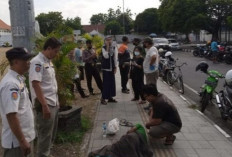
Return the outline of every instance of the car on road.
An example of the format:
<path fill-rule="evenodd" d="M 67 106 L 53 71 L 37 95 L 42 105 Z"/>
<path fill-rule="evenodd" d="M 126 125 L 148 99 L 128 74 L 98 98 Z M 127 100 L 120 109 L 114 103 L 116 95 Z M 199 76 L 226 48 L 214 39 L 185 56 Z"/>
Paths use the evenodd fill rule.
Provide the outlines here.
<path fill-rule="evenodd" d="M 174 39 L 168 39 L 169 45 L 172 51 L 173 50 L 180 50 L 180 44 Z"/>
<path fill-rule="evenodd" d="M 163 49 L 169 51 L 171 49 L 169 43 L 168 39 L 164 38 L 153 38 L 154 46 L 158 49 L 162 48 Z"/>

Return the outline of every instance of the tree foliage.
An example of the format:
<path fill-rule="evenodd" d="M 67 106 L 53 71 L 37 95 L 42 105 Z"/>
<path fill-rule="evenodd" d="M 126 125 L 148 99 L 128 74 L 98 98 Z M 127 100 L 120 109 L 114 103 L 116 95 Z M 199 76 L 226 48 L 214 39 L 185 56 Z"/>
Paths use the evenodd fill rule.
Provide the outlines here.
<path fill-rule="evenodd" d="M 64 24 L 69 27 L 73 29 L 74 30 L 81 30 L 82 29 L 81 22 L 81 18 L 80 17 L 76 17 L 74 18 L 66 18 L 68 19 L 64 20 Z"/>
<path fill-rule="evenodd" d="M 135 20 L 134 27 L 136 32 L 143 33 L 161 33 L 161 26 L 159 17 L 158 13 L 158 9 L 154 8 L 149 8 L 142 12 L 143 13 L 138 14 Z"/>
<path fill-rule="evenodd" d="M 47 35 L 58 28 L 62 23 L 63 25 L 63 17 L 61 12 L 51 12 L 47 13 L 42 13 L 37 16 L 36 19 L 39 22 L 40 28 L 41 35 L 42 34 L 46 36 Z"/>
<path fill-rule="evenodd" d="M 107 14 L 100 13 L 98 14 L 91 15 L 93 16 L 90 18 L 90 23 L 93 25 L 101 24 L 105 24 L 107 20 Z"/>
<path fill-rule="evenodd" d="M 105 30 L 105 34 L 108 34 L 117 35 L 121 33 L 122 33 L 122 26 L 121 28 L 120 23 L 115 20 L 114 21 L 108 22 L 106 25 Z"/>

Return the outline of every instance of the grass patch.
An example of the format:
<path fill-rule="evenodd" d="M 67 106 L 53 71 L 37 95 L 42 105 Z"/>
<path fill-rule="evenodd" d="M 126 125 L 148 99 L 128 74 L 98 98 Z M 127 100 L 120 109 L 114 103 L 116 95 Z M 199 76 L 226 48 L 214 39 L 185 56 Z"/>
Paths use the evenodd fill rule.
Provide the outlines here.
<path fill-rule="evenodd" d="M 81 143 L 85 134 L 91 127 L 91 120 L 88 118 L 84 116 L 82 116 L 81 119 L 81 128 L 77 130 L 71 131 L 73 132 L 58 131 L 57 134 L 56 138 L 55 143 L 59 144 L 68 143 Z"/>

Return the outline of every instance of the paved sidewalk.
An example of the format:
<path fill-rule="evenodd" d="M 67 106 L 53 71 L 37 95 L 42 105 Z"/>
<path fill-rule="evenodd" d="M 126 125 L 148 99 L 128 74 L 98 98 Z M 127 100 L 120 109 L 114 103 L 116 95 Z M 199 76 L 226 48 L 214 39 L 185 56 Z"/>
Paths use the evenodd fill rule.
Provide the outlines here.
<path fill-rule="evenodd" d="M 163 140 L 155 140 L 150 138 L 150 144 L 153 149 L 154 155 L 156 157 L 232 157 L 232 143 L 223 135 L 205 118 L 198 113 L 193 109 L 189 108 L 187 103 L 182 99 L 179 94 L 170 89 L 168 85 L 165 84 L 159 80 L 158 83 L 158 88 L 160 92 L 168 96 L 175 104 L 180 114 L 183 124 L 182 131 L 176 134 L 177 138 L 175 142 L 172 146 L 163 146 Z M 122 94 L 120 84 L 120 76 L 118 72 L 116 76 L 117 93 L 117 97 L 118 103 L 114 104 L 102 105 L 98 105 L 96 118 L 94 123 L 94 127 L 91 136 L 88 152 L 98 149 L 105 145 L 114 143 L 116 141 L 130 129 L 126 127 L 120 127 L 120 131 L 116 135 L 112 137 L 108 137 L 104 138 L 102 135 L 102 126 L 103 122 L 107 122 L 113 119 L 113 118 L 126 119 L 134 124 L 139 123 L 144 124 L 149 119 L 145 111 L 144 113 L 143 107 L 146 105 L 138 105 L 137 103 L 131 102 L 132 94 Z"/>

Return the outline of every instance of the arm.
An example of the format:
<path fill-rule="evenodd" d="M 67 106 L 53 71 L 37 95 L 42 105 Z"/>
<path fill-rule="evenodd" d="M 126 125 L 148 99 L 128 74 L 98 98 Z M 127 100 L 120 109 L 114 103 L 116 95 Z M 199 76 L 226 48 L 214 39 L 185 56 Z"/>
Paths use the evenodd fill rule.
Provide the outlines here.
<path fill-rule="evenodd" d="M 153 65 L 155 62 L 157 58 L 156 55 L 153 55 L 151 58 L 150 65 Z"/>
<path fill-rule="evenodd" d="M 150 114 L 149 117 L 149 122 L 146 123 L 146 128 L 149 129 L 150 129 L 151 126 L 155 126 L 160 124 L 162 121 L 162 119 L 159 119 L 153 118 L 153 109 L 152 109 Z"/>
<path fill-rule="evenodd" d="M 32 81 L 32 87 L 33 87 L 38 100 L 39 100 L 40 104 L 41 102 L 43 113 L 43 118 L 48 119 L 51 117 L 51 114 L 47 103 L 41 88 L 40 83 L 39 81 Z"/>
<path fill-rule="evenodd" d="M 30 145 L 26 140 L 22 132 L 22 131 L 17 115 L 17 113 L 10 113 L 6 115 L 9 125 L 11 129 L 11 130 L 16 137 L 19 142 L 20 146 L 21 149 L 24 155 L 25 156 L 29 154 L 30 154 L 31 150 Z"/>
<path fill-rule="evenodd" d="M 83 62 L 87 62 L 96 57 L 96 54 L 95 53 L 91 55 L 88 56 L 87 52 L 85 50 L 82 55 L 82 58 Z"/>

